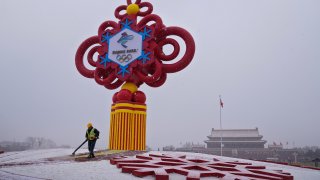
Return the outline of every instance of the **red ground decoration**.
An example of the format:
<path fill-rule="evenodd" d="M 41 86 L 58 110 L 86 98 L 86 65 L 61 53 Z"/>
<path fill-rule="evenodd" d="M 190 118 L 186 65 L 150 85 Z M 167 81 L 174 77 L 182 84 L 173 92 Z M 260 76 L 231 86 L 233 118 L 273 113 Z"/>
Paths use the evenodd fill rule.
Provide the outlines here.
<path fill-rule="evenodd" d="M 293 180 L 293 176 L 289 173 L 286 173 L 281 170 L 272 170 L 268 169 L 264 166 L 257 166 L 250 163 L 241 162 L 237 161 L 223 161 L 215 158 L 211 160 L 195 159 L 186 159 L 186 156 L 179 156 L 175 157 L 171 155 L 160 155 L 151 154 L 147 155 L 137 155 L 134 157 L 122 157 L 114 158 L 109 162 L 114 165 L 115 165 L 119 168 L 121 168 L 123 173 L 130 173 L 138 177 L 143 177 L 151 175 L 154 176 L 156 180 L 169 180 L 169 173 L 176 173 L 185 176 L 187 180 L 200 180 L 201 177 L 214 177 L 223 179 L 234 180 L 241 180 L 245 179 L 260 180 L 264 179 L 271 180 Z"/>

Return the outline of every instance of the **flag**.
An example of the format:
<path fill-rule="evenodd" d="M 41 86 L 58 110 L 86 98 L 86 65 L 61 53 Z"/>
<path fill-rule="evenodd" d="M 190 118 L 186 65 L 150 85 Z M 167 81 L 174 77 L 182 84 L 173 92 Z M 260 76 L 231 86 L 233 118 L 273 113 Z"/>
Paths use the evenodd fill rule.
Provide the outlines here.
<path fill-rule="evenodd" d="M 224 105 L 221 99 L 221 95 L 220 98 L 220 107 L 223 108 L 223 104 Z"/>
<path fill-rule="evenodd" d="M 282 145 L 282 143 L 280 142 L 281 147 Z"/>
<path fill-rule="evenodd" d="M 273 145 L 276 145 L 276 142 L 273 142 Z"/>

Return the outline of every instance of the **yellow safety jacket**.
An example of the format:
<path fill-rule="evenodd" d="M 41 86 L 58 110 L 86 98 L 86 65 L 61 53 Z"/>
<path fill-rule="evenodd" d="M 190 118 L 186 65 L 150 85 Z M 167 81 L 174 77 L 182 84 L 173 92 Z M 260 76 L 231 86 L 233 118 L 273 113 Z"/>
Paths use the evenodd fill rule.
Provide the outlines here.
<path fill-rule="evenodd" d="M 93 127 L 89 133 L 87 129 L 87 136 L 89 140 L 94 140 L 96 137 L 96 135 L 94 131 L 95 131 L 95 127 L 94 129 Z"/>

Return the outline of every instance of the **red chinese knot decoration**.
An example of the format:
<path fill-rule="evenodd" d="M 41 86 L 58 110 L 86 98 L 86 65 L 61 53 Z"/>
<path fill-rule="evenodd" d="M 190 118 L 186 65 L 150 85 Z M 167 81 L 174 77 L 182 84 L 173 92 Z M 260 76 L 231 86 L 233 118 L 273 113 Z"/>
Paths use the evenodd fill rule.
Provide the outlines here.
<path fill-rule="evenodd" d="M 158 87 L 164 84 L 167 77 L 167 73 L 175 73 L 185 68 L 192 61 L 195 51 L 195 44 L 193 39 L 189 32 L 182 28 L 178 27 L 167 27 L 163 24 L 162 20 L 158 15 L 152 14 L 153 8 L 152 4 L 148 2 L 142 2 L 138 0 L 133 4 L 131 0 L 127 0 L 127 5 L 122 5 L 115 9 L 115 16 L 120 22 L 108 21 L 103 22 L 98 29 L 98 35 L 86 39 L 80 46 L 77 51 L 75 59 L 78 71 L 84 76 L 88 78 L 94 78 L 97 83 L 109 89 L 115 89 L 119 87 L 125 82 L 131 82 L 139 86 L 144 83 L 152 87 Z M 180 52 L 180 46 L 177 40 L 168 36 L 175 36 L 179 37 L 185 42 L 186 50 L 180 59 L 177 58 Z M 169 54 L 164 54 L 163 47 L 170 44 L 174 50 Z M 92 70 L 85 67 L 84 62 L 85 55 L 88 62 L 94 69 Z M 142 12 L 142 8 L 147 10 Z M 138 17 L 142 19 L 138 22 Z M 174 60 L 174 64 L 169 62 Z"/>

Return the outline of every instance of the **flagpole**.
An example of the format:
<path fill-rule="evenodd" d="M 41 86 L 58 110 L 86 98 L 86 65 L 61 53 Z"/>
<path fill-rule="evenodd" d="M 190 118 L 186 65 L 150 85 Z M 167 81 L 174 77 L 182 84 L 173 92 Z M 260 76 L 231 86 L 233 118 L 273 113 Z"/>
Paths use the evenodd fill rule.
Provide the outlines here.
<path fill-rule="evenodd" d="M 220 101 L 219 105 L 220 103 L 220 133 L 221 131 L 220 136 L 220 154 L 222 157 L 222 127 L 221 112 L 222 108 L 221 101 L 222 103 L 221 96 L 222 95 L 219 95 Z"/>

